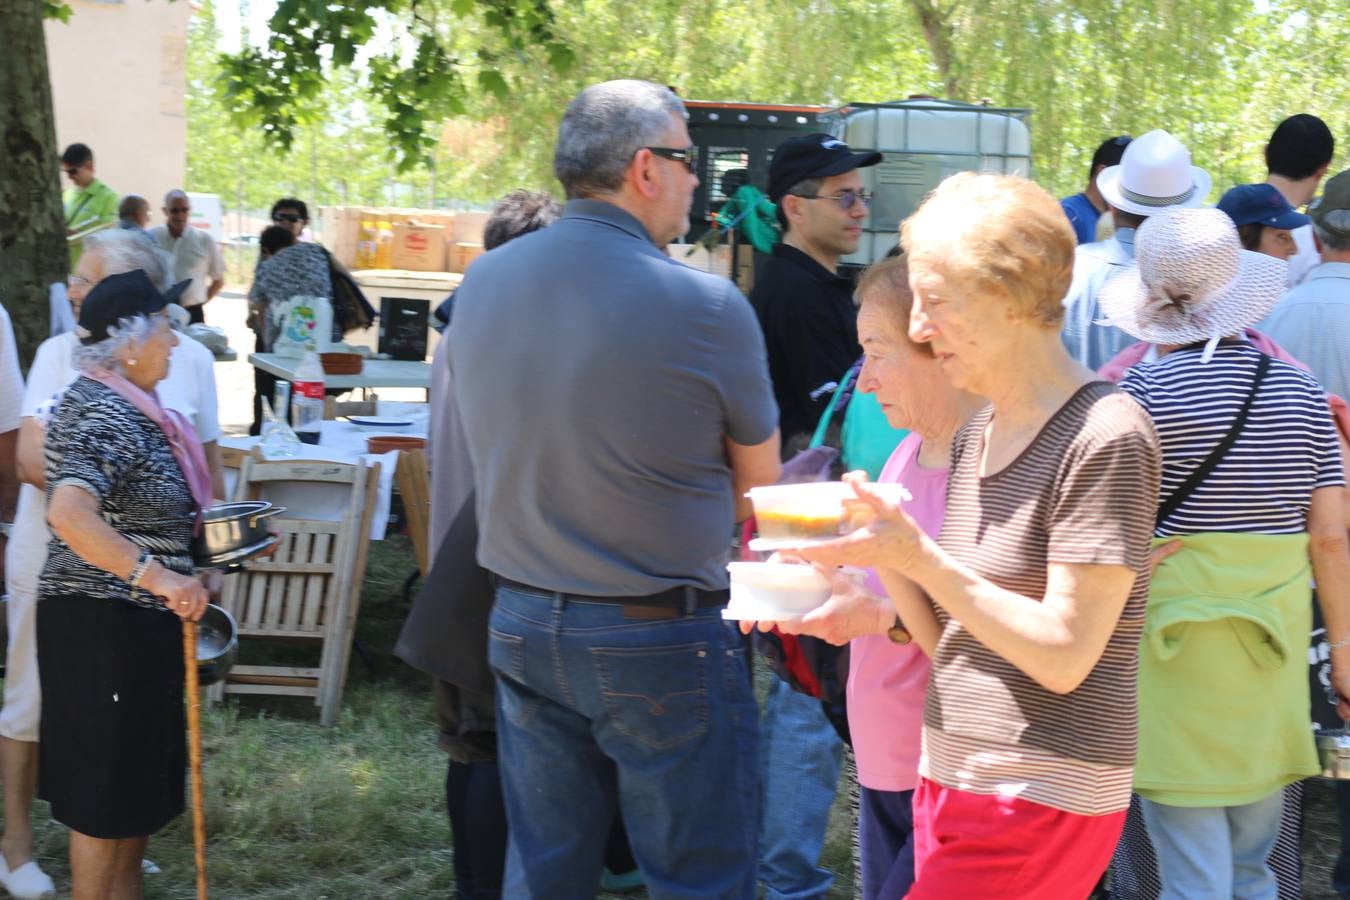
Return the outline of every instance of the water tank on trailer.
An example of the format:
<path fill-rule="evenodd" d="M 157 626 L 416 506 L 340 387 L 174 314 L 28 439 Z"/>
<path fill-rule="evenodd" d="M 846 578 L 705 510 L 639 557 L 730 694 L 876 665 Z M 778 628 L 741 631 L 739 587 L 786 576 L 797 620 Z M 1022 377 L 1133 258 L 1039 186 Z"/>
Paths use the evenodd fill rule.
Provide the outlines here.
<path fill-rule="evenodd" d="M 885 159 L 876 166 L 859 170 L 865 188 L 874 196 L 858 251 L 841 259 L 842 264 L 865 265 L 883 257 L 897 242 L 899 224 L 917 207 L 927 193 L 946 177 L 961 171 L 984 171 L 1031 176 L 1031 156 L 1028 109 L 996 108 L 921 97 L 897 102 L 872 104 L 856 103 L 830 113 L 831 132 L 846 141 L 854 151 L 879 150 Z"/>

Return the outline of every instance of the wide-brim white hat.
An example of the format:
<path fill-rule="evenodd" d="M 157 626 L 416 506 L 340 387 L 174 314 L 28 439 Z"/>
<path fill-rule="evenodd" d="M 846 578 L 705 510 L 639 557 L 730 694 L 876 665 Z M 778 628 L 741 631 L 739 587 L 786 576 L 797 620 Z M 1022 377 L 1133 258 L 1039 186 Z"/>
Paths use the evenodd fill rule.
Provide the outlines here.
<path fill-rule="evenodd" d="M 1115 326 L 1136 338 L 1153 344 L 1182 345 L 1210 341 L 1237 334 L 1267 316 L 1287 287 L 1287 264 L 1283 260 L 1243 249 L 1232 221 L 1218 209 L 1188 209 L 1176 208 L 1151 216 L 1137 231 L 1135 261 L 1103 285 L 1097 297 L 1104 324 Z"/>
<path fill-rule="evenodd" d="M 1153 216 L 1167 208 L 1192 208 L 1200 206 L 1206 199 L 1212 187 L 1212 179 L 1206 171 L 1191 164 L 1190 154 L 1180 142 L 1165 131 L 1155 130 L 1135 139 L 1126 147 L 1120 164 L 1103 169 L 1097 176 L 1096 184 L 1102 196 L 1111 206 L 1136 215 Z"/>

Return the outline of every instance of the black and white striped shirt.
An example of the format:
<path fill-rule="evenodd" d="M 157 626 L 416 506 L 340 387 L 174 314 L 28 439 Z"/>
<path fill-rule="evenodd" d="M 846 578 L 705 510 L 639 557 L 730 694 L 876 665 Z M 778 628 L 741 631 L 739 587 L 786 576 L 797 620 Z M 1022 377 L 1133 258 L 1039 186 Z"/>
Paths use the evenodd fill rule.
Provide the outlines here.
<path fill-rule="evenodd" d="M 1312 491 L 1345 484 L 1335 430 L 1322 386 L 1310 375 L 1288 363 L 1274 359 L 1253 402 L 1249 416 L 1234 445 L 1215 469 L 1154 533 L 1159 537 L 1207 532 L 1288 534 L 1305 532 Z M 1119 384 L 1151 414 L 1161 443 L 1163 460 L 1161 500 L 1170 497 L 1223 439 L 1249 394 L 1262 353 L 1245 341 L 1221 342 L 1209 363 L 1201 363 L 1201 349 L 1178 349 L 1153 363 L 1134 366 Z"/>

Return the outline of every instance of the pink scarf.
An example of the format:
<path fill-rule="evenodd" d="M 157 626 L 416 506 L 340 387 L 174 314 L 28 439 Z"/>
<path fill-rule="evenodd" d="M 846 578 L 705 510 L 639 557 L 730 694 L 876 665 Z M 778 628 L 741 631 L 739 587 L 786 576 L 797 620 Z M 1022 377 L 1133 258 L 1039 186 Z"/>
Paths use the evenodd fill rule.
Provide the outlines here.
<path fill-rule="evenodd" d="M 162 406 L 154 392 L 146 392 L 122 376 L 100 367 L 90 366 L 82 369 L 82 374 L 102 384 L 131 403 L 159 427 L 168 441 L 172 453 L 181 469 L 197 507 L 194 525 L 194 535 L 200 532 L 203 510 L 212 505 L 214 499 L 210 474 L 200 439 L 190 422 L 179 412 Z"/>

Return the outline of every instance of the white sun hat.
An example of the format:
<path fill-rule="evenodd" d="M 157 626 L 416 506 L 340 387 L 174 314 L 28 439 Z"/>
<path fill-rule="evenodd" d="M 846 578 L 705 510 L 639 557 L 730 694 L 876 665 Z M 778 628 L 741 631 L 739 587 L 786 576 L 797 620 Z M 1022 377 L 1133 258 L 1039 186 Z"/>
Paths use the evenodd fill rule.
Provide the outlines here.
<path fill-rule="evenodd" d="M 1153 344 L 1180 345 L 1207 341 L 1206 362 L 1220 338 L 1234 335 L 1265 317 L 1286 289 L 1287 265 L 1284 260 L 1242 249 L 1233 221 L 1219 209 L 1200 209 L 1169 209 L 1147 219 L 1137 231 L 1135 261 L 1104 284 L 1097 297 L 1104 318 L 1101 323 L 1118 327 L 1130 335 Z"/>
<path fill-rule="evenodd" d="M 1167 208 L 1188 208 L 1200 206 L 1210 192 L 1212 181 L 1208 173 L 1192 165 L 1189 151 L 1174 137 L 1164 130 L 1154 130 L 1135 139 L 1126 147 L 1120 164 L 1103 169 L 1097 176 L 1096 183 L 1101 195 L 1111 206 L 1136 215 L 1151 216 Z"/>

